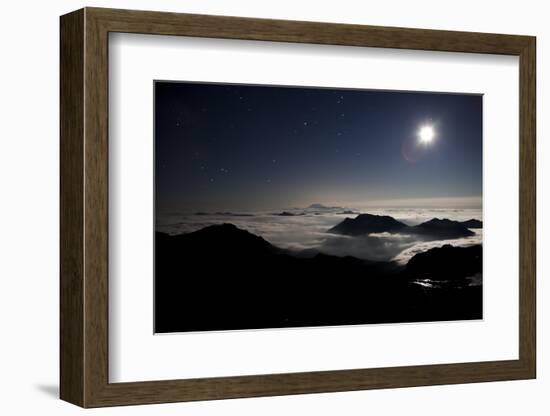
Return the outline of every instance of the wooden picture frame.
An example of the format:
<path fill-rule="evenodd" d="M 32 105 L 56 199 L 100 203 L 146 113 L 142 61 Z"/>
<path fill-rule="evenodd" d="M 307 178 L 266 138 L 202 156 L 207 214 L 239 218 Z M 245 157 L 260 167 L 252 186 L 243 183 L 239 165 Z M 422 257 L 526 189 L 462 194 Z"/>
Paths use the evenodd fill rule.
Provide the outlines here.
<path fill-rule="evenodd" d="M 535 54 L 535 37 L 523 36 L 336 24 L 92 8 L 86 8 L 61 16 L 61 96 L 61 158 L 60 379 L 60 399 L 84 407 L 94 407 L 325 392 L 526 379 L 536 377 L 535 276 L 536 227 L 535 162 Z M 108 376 L 108 53 L 108 33 L 115 32 L 269 41 L 511 55 L 519 56 L 520 173 L 519 359 L 514 360 L 280 374 L 121 383 L 110 383 Z"/>

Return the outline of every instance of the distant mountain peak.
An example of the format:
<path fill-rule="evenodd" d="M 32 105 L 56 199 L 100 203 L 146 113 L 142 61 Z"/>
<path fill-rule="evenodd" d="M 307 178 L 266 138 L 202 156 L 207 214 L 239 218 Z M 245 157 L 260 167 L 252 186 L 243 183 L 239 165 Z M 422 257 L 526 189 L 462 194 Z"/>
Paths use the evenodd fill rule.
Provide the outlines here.
<path fill-rule="evenodd" d="M 305 209 L 321 211 L 344 210 L 349 208 L 347 208 L 339 206 L 329 206 L 319 203 L 314 203 L 305 208 Z"/>
<path fill-rule="evenodd" d="M 281 212 L 272 214 L 272 215 L 279 216 L 301 216 L 305 214 L 302 212 L 298 212 L 296 213 L 288 211 L 283 211 Z"/>
<path fill-rule="evenodd" d="M 400 233 L 413 234 L 431 238 L 442 239 L 447 239 L 471 236 L 475 234 L 469 230 L 467 226 L 459 222 L 447 219 L 432 218 L 432 219 L 416 226 L 409 226 L 387 215 L 361 214 L 354 218 L 347 217 L 340 223 L 328 230 L 329 233 L 343 234 L 344 235 L 355 236 L 386 232 L 391 233 Z"/>
<path fill-rule="evenodd" d="M 416 234 L 435 236 L 442 238 L 454 238 L 465 237 L 474 235 L 474 233 L 468 229 L 465 225 L 457 221 L 446 219 L 433 218 L 414 227 Z"/>
<path fill-rule="evenodd" d="M 392 232 L 406 228 L 407 225 L 394 219 L 393 217 L 370 214 L 358 214 L 355 218 L 346 218 L 340 223 L 327 231 L 331 233 L 341 234 L 354 236 L 373 233 Z"/>
<path fill-rule="evenodd" d="M 308 208 L 317 209 L 324 209 L 328 208 L 328 207 L 322 204 L 318 203 L 314 203 L 310 205 L 309 204 Z"/>

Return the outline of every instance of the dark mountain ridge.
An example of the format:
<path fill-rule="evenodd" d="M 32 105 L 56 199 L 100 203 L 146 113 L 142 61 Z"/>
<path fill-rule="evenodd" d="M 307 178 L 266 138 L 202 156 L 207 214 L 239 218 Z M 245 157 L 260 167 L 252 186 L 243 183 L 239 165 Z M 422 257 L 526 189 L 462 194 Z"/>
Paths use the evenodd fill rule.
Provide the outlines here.
<path fill-rule="evenodd" d="M 295 213 L 288 211 L 283 211 L 279 213 L 274 213 L 271 215 L 280 216 L 302 216 L 306 214 L 302 212 L 296 213 Z"/>
<path fill-rule="evenodd" d="M 451 245 L 443 245 L 445 246 L 430 249 L 425 252 L 417 254 L 409 260 L 406 266 L 406 273 L 421 279 L 439 280 L 462 279 L 480 273 L 482 269 L 482 246 L 478 245 L 466 247 L 455 247 Z"/>
<path fill-rule="evenodd" d="M 409 227 L 413 234 L 431 237 L 450 239 L 455 238 L 473 236 L 475 233 L 470 230 L 460 222 L 447 219 L 442 219 L 435 218 L 415 226 Z"/>
<path fill-rule="evenodd" d="M 311 209 L 326 210 L 343 209 L 342 207 L 332 206 L 326 206 L 322 204 L 318 203 L 314 203 L 310 205 L 305 209 Z"/>
<path fill-rule="evenodd" d="M 460 223 L 462 224 L 468 228 L 473 229 L 479 229 L 483 228 L 483 224 L 482 221 L 475 219 L 469 219 L 471 220 L 463 221 Z"/>
<path fill-rule="evenodd" d="M 328 230 L 327 232 L 337 234 L 356 236 L 374 233 L 382 233 L 384 232 L 417 235 L 430 238 L 443 239 L 465 237 L 474 235 L 475 233 L 468 229 L 467 224 L 481 225 L 481 222 L 473 224 L 471 220 L 464 222 L 460 222 L 447 219 L 441 219 L 435 218 L 415 226 L 410 226 L 399 221 L 390 216 L 383 216 L 371 214 L 361 214 L 354 218 L 346 218 L 340 223 Z"/>
<path fill-rule="evenodd" d="M 369 233 L 396 232 L 404 229 L 408 227 L 407 225 L 394 219 L 393 217 L 368 214 L 360 214 L 353 219 L 348 217 L 344 219 L 341 223 L 331 228 L 328 232 L 347 235 L 361 235 Z"/>

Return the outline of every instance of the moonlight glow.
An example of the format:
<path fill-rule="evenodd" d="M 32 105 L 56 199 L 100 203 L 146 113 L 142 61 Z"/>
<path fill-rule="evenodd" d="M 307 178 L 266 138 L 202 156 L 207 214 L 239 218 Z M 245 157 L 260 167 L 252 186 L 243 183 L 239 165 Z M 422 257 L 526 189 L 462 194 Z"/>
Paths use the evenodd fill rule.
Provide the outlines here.
<path fill-rule="evenodd" d="M 426 125 L 421 127 L 418 133 L 419 141 L 420 143 L 425 144 L 429 144 L 433 141 L 435 134 L 434 127 L 430 125 Z"/>

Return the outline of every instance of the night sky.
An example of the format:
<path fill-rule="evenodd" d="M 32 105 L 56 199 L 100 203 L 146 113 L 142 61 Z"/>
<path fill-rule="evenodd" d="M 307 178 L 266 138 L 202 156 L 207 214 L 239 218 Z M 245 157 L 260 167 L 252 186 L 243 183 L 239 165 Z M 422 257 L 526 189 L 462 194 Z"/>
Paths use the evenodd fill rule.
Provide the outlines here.
<path fill-rule="evenodd" d="M 315 203 L 352 207 L 377 206 L 480 208 L 482 189 L 482 95 L 395 92 L 363 90 L 306 88 L 172 82 L 155 82 L 155 172 L 157 213 L 208 211 L 249 211 L 303 207 Z M 436 136 L 430 144 L 420 143 L 418 132 L 422 126 L 432 126 Z"/>

